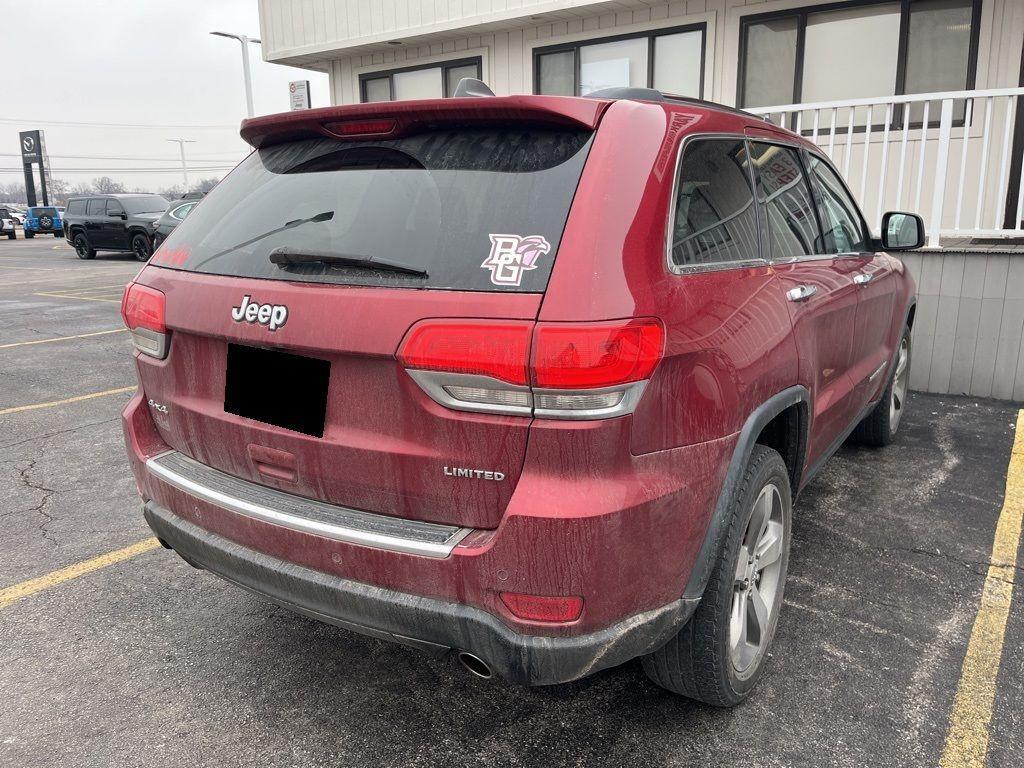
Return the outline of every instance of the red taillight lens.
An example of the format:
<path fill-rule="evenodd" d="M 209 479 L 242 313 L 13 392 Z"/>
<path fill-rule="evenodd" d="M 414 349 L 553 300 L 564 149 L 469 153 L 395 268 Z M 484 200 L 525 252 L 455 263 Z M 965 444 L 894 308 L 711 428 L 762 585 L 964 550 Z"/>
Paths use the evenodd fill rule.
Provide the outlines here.
<path fill-rule="evenodd" d="M 165 318 L 165 296 L 162 292 L 144 285 L 131 283 L 126 286 L 121 305 L 121 314 L 126 327 L 133 331 L 140 327 L 159 333 L 166 333 Z"/>
<path fill-rule="evenodd" d="M 408 333 L 398 355 L 400 361 L 406 368 L 488 376 L 517 385 L 528 384 L 527 365 L 532 323 L 515 321 L 447 322 L 427 321 L 416 326 Z"/>
<path fill-rule="evenodd" d="M 532 365 L 533 385 L 539 388 L 580 389 L 599 388 L 643 380 L 649 377 L 663 354 L 664 330 L 660 321 L 653 319 L 634 319 L 634 320 L 592 324 L 560 323 L 538 324 L 535 334 Z"/>
<path fill-rule="evenodd" d="M 544 622 L 569 622 L 574 621 L 580 617 L 583 607 L 583 598 L 576 596 L 563 596 L 559 597 L 530 595 L 518 593 L 500 592 L 500 599 L 512 614 L 519 618 L 526 620 Z"/>

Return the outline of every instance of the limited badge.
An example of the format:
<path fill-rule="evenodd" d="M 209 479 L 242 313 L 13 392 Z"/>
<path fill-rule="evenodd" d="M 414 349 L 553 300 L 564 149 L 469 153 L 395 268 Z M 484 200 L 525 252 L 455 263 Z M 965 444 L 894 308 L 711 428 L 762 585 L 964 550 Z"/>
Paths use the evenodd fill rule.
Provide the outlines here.
<path fill-rule="evenodd" d="M 491 247 L 490 254 L 480 267 L 491 270 L 491 283 L 501 286 L 520 286 L 524 272 L 537 268 L 539 258 L 549 253 L 552 247 L 543 236 L 536 235 L 524 236 L 505 234 L 490 234 Z"/>

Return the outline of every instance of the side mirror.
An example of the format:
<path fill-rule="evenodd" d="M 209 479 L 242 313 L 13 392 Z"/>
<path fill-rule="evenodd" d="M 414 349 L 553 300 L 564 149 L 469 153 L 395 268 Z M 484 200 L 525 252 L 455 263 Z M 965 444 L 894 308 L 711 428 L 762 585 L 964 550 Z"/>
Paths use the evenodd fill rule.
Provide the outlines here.
<path fill-rule="evenodd" d="M 915 249 L 923 246 L 925 241 L 925 229 L 922 217 L 916 214 L 903 212 L 888 212 L 883 215 L 881 226 L 882 242 L 884 250 L 898 251 Z"/>

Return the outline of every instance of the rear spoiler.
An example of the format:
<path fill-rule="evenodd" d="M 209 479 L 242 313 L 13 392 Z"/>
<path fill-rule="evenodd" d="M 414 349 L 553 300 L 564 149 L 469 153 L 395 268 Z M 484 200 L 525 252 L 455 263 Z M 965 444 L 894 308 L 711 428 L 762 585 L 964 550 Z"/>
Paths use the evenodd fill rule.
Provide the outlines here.
<path fill-rule="evenodd" d="M 474 126 L 508 126 L 511 122 L 556 127 L 595 130 L 605 109 L 611 104 L 611 100 L 525 95 L 519 96 L 476 98 L 456 98 L 357 104 L 304 110 L 246 119 L 241 124 L 240 137 L 256 149 L 290 141 L 313 138 L 355 139 L 369 137 L 395 138 L 441 127 Z"/>

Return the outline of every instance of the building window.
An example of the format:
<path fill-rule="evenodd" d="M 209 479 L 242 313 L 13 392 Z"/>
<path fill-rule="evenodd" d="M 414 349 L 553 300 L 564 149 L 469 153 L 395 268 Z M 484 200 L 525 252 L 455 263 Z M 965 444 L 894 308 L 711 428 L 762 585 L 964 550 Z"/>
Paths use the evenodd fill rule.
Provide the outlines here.
<path fill-rule="evenodd" d="M 706 25 L 699 24 L 649 32 L 539 48 L 534 51 L 534 93 L 548 95 L 582 96 L 601 89 L 615 87 L 646 87 L 681 96 L 701 97 L 703 92 Z"/>
<path fill-rule="evenodd" d="M 968 90 L 974 87 L 981 0 L 901 0 L 885 2 L 867 0 L 823 8 L 816 7 L 748 17 L 742 23 L 740 37 L 739 106 L 755 107 L 932 92 Z"/>
<path fill-rule="evenodd" d="M 482 61 L 480 57 L 476 57 L 435 64 L 430 64 L 369 73 L 360 75 L 360 98 L 363 103 L 398 100 L 445 98 L 451 97 L 462 78 L 482 79 Z"/>

